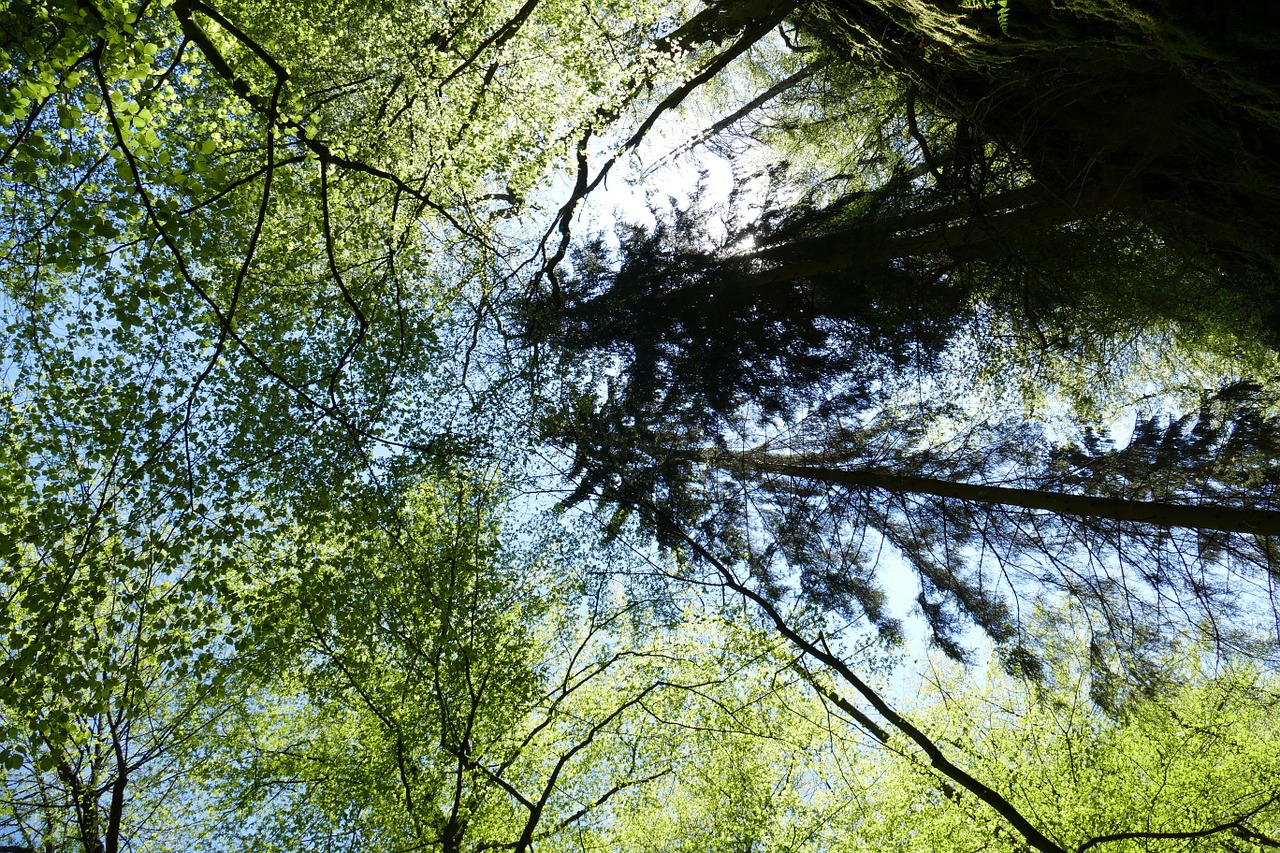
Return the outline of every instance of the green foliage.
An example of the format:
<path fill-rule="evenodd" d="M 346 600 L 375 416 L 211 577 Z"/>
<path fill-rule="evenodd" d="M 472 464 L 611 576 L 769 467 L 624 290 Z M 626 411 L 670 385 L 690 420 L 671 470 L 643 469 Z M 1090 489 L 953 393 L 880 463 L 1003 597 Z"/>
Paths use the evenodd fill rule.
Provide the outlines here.
<path fill-rule="evenodd" d="M 193 789 L 238 829 L 218 840 L 223 849 L 295 849 L 318 837 L 349 838 L 353 848 L 397 849 L 407 843 L 427 849 L 548 848 L 644 843 L 672 789 L 685 798 L 685 782 L 724 772 L 736 786 L 744 769 L 736 758 L 775 741 L 788 743 L 797 767 L 821 735 L 792 704 L 806 701 L 785 672 L 786 654 L 765 636 L 744 626 L 744 613 L 670 588 L 654 603 L 624 595 L 616 582 L 597 580 L 604 566 L 574 563 L 575 546 L 558 532 L 517 552 L 501 546 L 511 520 L 502 518 L 502 489 L 487 478 L 456 472 L 409 486 L 402 507 L 352 501 L 324 519 L 312 518 L 278 553 L 244 597 L 254 625 L 237 647 L 241 664 L 236 686 L 247 698 L 205 742 Z M 751 773 L 753 786 L 771 778 L 770 763 L 760 760 Z M 770 814 L 760 814 L 754 832 L 772 833 Z M 708 816 L 723 832 L 735 818 Z"/>
<path fill-rule="evenodd" d="M 1083 624 L 1060 612 L 1057 627 L 1042 629 L 1041 640 L 1053 661 L 1044 683 L 1035 689 L 992 670 L 981 684 L 950 666 L 936 665 L 926 685 L 933 707 L 922 716 L 933 739 L 948 745 L 1064 849 L 1235 850 L 1242 844 L 1268 844 L 1276 822 L 1277 712 L 1274 677 L 1251 666 L 1216 661 L 1194 646 L 1172 650 L 1160 663 L 1163 685 L 1151 694 L 1133 696 L 1109 716 L 1092 703 L 1092 666 L 1080 653 Z M 941 796 L 925 774 L 912 778 L 909 759 L 897 759 L 893 779 L 872 788 L 859 839 L 893 839 L 897 849 L 971 849 L 981 844 L 997 849 L 1020 849 L 1020 844 L 987 809 L 965 796 Z"/>
<path fill-rule="evenodd" d="M 1236 613 L 1225 591 L 1254 605 L 1276 564 L 1269 537 L 1155 532 L 973 508 L 960 500 L 808 483 L 745 488 L 779 447 L 821 465 L 1063 488 L 1078 494 L 1259 505 L 1275 497 L 1275 423 L 1264 389 L 1221 381 L 1196 414 L 1146 417 L 1124 448 L 1081 429 L 1075 445 L 1018 416 L 980 423 L 941 387 L 1017 372 L 1030 400 L 1062 392 L 1086 411 L 1096 366 L 1137 341 L 1178 341 L 1162 377 L 1183 378 L 1193 348 L 1210 374 L 1275 364 L 1274 115 L 1266 32 L 1213 33 L 1201 11 L 1163 2 L 827 2 L 798 6 L 775 41 L 782 4 L 537 0 L 438 3 L 30 0 L 0 11 L 0 848 L 39 850 L 802 850 L 1024 846 L 973 791 L 882 705 L 883 727 L 835 692 L 835 676 L 856 687 L 849 660 L 880 670 L 884 656 L 849 639 L 865 620 L 896 642 L 903 631 L 878 580 L 884 551 L 911 561 L 934 640 L 959 657 L 968 619 L 988 630 L 1011 669 L 1040 675 L 1031 688 L 995 673 L 980 691 L 939 679 L 921 719 L 931 738 L 1065 849 L 1275 846 L 1275 683 L 1266 670 L 1222 664 L 1177 638 L 1192 630 L 1253 651 L 1257 625 L 1221 625 Z M 701 211 L 683 211 L 579 252 L 575 280 L 547 303 L 524 283 L 539 228 L 568 227 L 612 128 L 665 112 L 713 77 L 719 107 L 786 76 L 761 122 L 727 121 L 803 160 L 800 201 L 784 203 L 776 180 L 757 222 L 738 192 L 716 248 Z M 1056 587 L 1096 621 L 1072 634 L 1038 629 L 1017 608 Z M 527 343 L 559 347 L 566 376 L 550 391 L 506 336 L 519 310 Z M 546 510 L 548 488 L 603 504 L 605 540 Z M 555 227 L 538 220 L 573 157 L 579 180 Z M 540 419 L 570 459 L 571 485 L 547 473 L 558 463 L 527 423 Z M 634 510 L 659 534 L 660 553 L 626 522 Z M 938 374 L 965 347 L 979 354 L 963 373 Z M 569 405 L 548 415 L 541 401 L 563 390 Z M 914 382 L 914 408 L 893 394 Z"/>

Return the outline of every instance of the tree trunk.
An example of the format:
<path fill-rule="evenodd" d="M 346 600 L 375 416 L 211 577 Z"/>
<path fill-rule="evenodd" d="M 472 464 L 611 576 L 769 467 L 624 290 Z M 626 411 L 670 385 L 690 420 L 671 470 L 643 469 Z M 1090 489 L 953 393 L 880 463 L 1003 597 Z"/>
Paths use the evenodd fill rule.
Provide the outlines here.
<path fill-rule="evenodd" d="M 61 782 L 65 785 L 74 805 L 77 829 L 85 853 L 104 853 L 104 847 L 101 835 L 101 821 L 96 794 L 91 785 L 82 781 L 66 757 L 62 755 L 57 762 L 57 772 Z"/>
<path fill-rule="evenodd" d="M 897 473 L 874 468 L 842 469 L 763 454 L 728 455 L 718 454 L 708 461 L 726 470 L 788 476 L 840 485 L 874 488 L 893 492 L 921 494 L 967 501 L 1038 510 L 1060 515 L 1138 522 L 1160 526 L 1211 530 L 1267 536 L 1280 535 L 1280 512 L 1208 505 L 1185 505 L 1089 496 L 1030 489 L 965 483 Z"/>

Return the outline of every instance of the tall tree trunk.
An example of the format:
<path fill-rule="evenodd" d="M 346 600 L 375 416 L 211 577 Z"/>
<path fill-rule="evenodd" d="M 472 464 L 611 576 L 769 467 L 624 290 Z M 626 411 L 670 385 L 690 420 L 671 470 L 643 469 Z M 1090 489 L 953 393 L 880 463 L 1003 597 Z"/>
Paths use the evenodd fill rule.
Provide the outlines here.
<path fill-rule="evenodd" d="M 872 488 L 893 492 L 929 495 L 960 500 L 1044 511 L 1059 515 L 1139 522 L 1164 527 L 1190 528 L 1271 536 L 1280 534 L 1280 512 L 1209 505 L 1187 505 L 1098 497 L 1022 488 L 973 484 L 899 473 L 875 468 L 844 469 L 814 464 L 806 460 L 760 454 L 730 454 L 716 453 L 707 460 L 726 470 L 742 473 L 775 474 L 840 485 Z"/>

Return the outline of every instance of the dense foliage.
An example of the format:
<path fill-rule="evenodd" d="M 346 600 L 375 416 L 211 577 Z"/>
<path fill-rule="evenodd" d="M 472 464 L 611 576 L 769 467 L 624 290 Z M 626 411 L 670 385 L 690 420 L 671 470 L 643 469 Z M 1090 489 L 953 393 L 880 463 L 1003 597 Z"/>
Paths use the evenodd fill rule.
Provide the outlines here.
<path fill-rule="evenodd" d="M 1251 851 L 1280 846 L 1280 720 L 1276 676 L 1280 426 L 1276 381 L 1280 134 L 1272 15 L 1179 2 L 828 0 L 387 3 L 230 0 L 14 0 L 0 14 L 0 850 L 832 850 Z M 642 159 L 652 175 L 691 152 L 700 183 L 644 221 L 591 234 L 577 215 Z M 711 156 L 731 164 L 736 186 L 719 199 L 706 176 Z M 694 125 L 692 141 L 669 153 L 653 148 Z"/>

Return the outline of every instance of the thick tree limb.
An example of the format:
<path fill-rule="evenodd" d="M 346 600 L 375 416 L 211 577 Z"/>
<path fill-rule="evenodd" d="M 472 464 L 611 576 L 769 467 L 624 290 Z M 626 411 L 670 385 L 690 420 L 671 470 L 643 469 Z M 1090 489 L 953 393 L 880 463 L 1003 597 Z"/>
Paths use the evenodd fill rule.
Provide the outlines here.
<path fill-rule="evenodd" d="M 852 718 L 857 724 L 863 728 L 882 744 L 887 744 L 890 737 L 886 730 L 846 699 L 818 682 L 817 678 L 807 669 L 796 661 L 791 667 L 805 682 L 821 696 L 831 702 Z"/>

